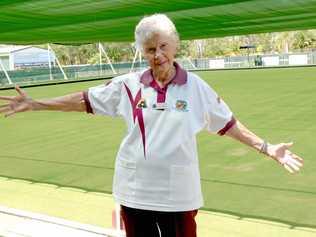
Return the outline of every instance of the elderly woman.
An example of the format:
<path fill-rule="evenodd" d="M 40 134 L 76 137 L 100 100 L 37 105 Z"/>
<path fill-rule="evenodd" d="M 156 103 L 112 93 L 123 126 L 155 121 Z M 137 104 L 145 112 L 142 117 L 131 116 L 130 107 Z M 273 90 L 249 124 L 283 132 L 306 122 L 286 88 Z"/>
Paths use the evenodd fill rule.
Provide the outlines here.
<path fill-rule="evenodd" d="M 19 94 L 15 97 L 1 96 L 0 99 L 9 101 L 7 105 L 2 105 L 0 111 L 8 116 L 18 112 L 43 110 L 80 111 L 101 115 L 120 116 L 124 118 L 128 128 L 127 134 L 123 140 L 117 154 L 113 187 L 113 195 L 115 199 L 121 206 L 121 213 L 125 226 L 127 237 L 151 237 L 158 236 L 191 237 L 196 236 L 196 227 L 195 218 L 197 211 L 203 204 L 201 190 L 196 141 L 196 134 L 204 129 L 212 133 L 229 136 L 249 146 L 270 157 L 279 163 L 290 172 L 298 171 L 302 164 L 302 159 L 288 150 L 292 143 L 283 143 L 272 145 L 257 136 L 235 119 L 230 109 L 211 87 L 195 74 L 184 70 L 174 60 L 179 44 L 179 37 L 174 25 L 166 15 L 156 14 L 151 16 L 143 18 L 136 27 L 135 34 L 136 44 L 148 61 L 150 68 L 143 72 L 132 73 L 116 77 L 108 84 L 91 88 L 87 91 L 72 94 L 57 98 L 42 100 L 34 100 L 18 87 L 16 89 Z"/>

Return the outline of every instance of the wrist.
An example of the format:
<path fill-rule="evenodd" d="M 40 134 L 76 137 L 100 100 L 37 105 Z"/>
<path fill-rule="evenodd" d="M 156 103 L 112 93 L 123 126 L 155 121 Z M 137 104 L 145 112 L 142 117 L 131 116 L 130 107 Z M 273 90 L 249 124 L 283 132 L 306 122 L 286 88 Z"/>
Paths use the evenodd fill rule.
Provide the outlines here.
<path fill-rule="evenodd" d="M 260 147 L 259 152 L 260 153 L 264 154 L 268 156 L 270 156 L 269 148 L 271 147 L 271 144 L 264 140 L 263 141 Z"/>

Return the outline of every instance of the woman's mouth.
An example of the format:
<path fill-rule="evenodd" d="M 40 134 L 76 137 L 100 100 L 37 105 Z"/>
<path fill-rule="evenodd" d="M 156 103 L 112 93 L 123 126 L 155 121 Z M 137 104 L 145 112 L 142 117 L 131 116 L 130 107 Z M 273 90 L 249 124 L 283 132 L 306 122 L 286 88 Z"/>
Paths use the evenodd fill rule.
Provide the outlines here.
<path fill-rule="evenodd" d="M 164 62 L 160 62 L 156 64 L 156 65 L 160 66 L 166 63 L 168 61 L 162 61 Z"/>

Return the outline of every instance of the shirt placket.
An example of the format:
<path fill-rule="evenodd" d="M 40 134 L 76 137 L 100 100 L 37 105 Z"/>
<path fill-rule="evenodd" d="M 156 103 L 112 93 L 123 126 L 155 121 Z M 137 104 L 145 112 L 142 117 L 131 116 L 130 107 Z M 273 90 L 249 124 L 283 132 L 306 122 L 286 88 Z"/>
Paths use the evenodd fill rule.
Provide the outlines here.
<path fill-rule="evenodd" d="M 168 86 L 167 86 L 163 88 L 159 88 L 159 87 L 155 90 L 157 90 L 157 103 L 165 103 L 166 98 L 166 94 Z"/>

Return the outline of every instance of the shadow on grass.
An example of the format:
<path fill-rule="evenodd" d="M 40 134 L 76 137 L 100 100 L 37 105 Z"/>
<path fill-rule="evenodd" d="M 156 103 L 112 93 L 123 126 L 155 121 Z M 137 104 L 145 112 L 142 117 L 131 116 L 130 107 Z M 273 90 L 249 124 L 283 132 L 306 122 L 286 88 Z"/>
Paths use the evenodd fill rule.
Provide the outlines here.
<path fill-rule="evenodd" d="M 250 187 L 264 189 L 279 191 L 290 192 L 294 192 L 307 194 L 316 195 L 316 192 L 307 191 L 303 190 L 291 189 L 283 188 L 268 186 L 259 185 L 249 184 L 238 183 L 225 181 L 217 180 L 213 180 L 209 179 L 201 178 L 201 181 L 204 182 L 220 183 L 225 184 L 240 186 L 245 187 Z"/>
<path fill-rule="evenodd" d="M 311 228 L 315 229 L 315 231 L 310 231 L 312 232 L 316 232 L 316 226 L 316 224 L 308 224 L 296 222 L 288 221 L 283 219 L 275 218 L 271 218 L 266 216 L 254 215 L 250 215 L 238 212 L 235 212 L 227 210 L 212 208 L 202 207 L 201 209 L 203 210 L 232 215 L 237 217 L 242 220 L 242 219 L 249 218 L 268 221 L 285 224 L 290 226 L 291 230 L 300 227 L 307 228 Z M 278 188 L 270 186 L 257 185 L 232 182 L 217 180 L 206 179 L 202 178 L 201 181 L 203 182 L 207 182 L 233 185 L 245 187 L 250 187 L 258 189 L 263 189 L 279 191 L 284 192 L 290 192 L 301 193 L 311 195 L 316 195 L 316 192 L 307 191 L 294 189 Z"/>
<path fill-rule="evenodd" d="M 0 159 L 11 159 L 33 161 L 47 163 L 57 164 L 66 165 L 81 167 L 91 168 L 104 169 L 114 170 L 114 168 L 113 167 L 109 167 L 99 166 L 76 163 L 66 162 L 57 161 L 53 161 L 38 159 L 29 158 L 14 156 L 10 156 L 5 155 L 7 156 L 0 156 Z"/>
<path fill-rule="evenodd" d="M 303 229 L 305 230 L 303 231 L 316 233 L 316 225 L 312 225 L 299 223 L 287 221 L 281 219 L 275 218 L 270 218 L 265 216 L 255 215 L 247 215 L 243 213 L 234 212 L 226 210 L 209 208 L 201 208 L 201 210 L 214 212 L 231 215 L 237 217 L 238 217 L 239 220 L 242 220 L 247 218 L 256 219 L 260 222 L 260 220 L 272 222 L 275 222 L 275 224 L 279 223 L 288 225 L 290 229 L 301 228 L 311 228 L 311 230 Z M 269 224 L 272 225 L 273 225 L 273 223 Z M 264 224 L 268 224 L 270 223 L 266 223 Z"/>
<path fill-rule="evenodd" d="M 52 185 L 56 186 L 56 189 L 63 188 L 67 188 L 74 189 L 73 191 L 77 190 L 80 192 L 85 193 L 92 192 L 108 194 L 112 194 L 112 192 L 99 189 L 82 188 L 81 186 L 73 185 L 61 185 L 60 183 L 54 182 L 39 182 L 38 180 L 27 178 L 15 177 L 11 176 L 3 175 L 0 174 L 0 177 L 6 178 L 10 180 L 15 180 L 27 182 L 30 182 L 30 184 L 48 185 Z"/>

